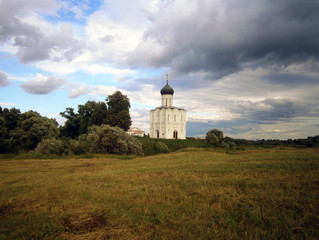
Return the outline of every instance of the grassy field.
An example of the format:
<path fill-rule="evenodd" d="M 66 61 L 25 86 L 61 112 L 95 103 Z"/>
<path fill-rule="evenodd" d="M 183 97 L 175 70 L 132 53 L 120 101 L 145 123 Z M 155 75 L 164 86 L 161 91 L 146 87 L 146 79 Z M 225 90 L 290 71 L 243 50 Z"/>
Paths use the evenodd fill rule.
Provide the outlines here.
<path fill-rule="evenodd" d="M 231 154 L 200 149 L 187 149 L 179 152 L 139 158 L 133 158 L 122 156 L 102 156 L 90 159 L 28 159 L 24 160 L 0 159 L 0 239 L 319 239 L 319 149 L 283 149 L 253 150 Z"/>

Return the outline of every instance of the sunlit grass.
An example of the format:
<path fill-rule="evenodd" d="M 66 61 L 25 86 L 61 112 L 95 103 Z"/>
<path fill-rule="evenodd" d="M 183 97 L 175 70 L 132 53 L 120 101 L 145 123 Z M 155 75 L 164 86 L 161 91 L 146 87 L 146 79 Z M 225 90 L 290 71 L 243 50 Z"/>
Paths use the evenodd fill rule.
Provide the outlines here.
<path fill-rule="evenodd" d="M 304 149 L 249 151 L 232 154 L 196 149 L 192 149 L 173 153 L 140 158 L 108 156 L 89 159 L 30 159 L 22 160 L 0 159 L 0 239 L 220 239 L 319 239 L 319 149 Z"/>

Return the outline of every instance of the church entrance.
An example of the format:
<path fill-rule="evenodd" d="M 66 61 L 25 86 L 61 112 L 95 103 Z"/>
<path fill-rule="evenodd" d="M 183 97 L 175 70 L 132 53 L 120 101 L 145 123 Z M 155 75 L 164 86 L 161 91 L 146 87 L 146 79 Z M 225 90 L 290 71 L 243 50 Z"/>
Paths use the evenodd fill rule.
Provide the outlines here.
<path fill-rule="evenodd" d="M 176 129 L 173 133 L 173 138 L 176 139 L 178 138 L 178 133 Z"/>
<path fill-rule="evenodd" d="M 156 137 L 159 138 L 159 132 L 160 131 L 156 130 Z"/>

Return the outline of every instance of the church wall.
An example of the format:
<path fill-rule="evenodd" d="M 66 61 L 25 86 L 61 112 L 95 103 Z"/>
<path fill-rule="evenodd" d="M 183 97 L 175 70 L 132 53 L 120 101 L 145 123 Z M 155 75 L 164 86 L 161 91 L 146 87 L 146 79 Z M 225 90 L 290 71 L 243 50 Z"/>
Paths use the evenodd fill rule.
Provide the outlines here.
<path fill-rule="evenodd" d="M 164 107 L 162 108 L 156 108 L 155 110 L 151 110 L 150 115 L 150 138 L 157 138 L 157 129 L 159 132 L 159 138 L 172 139 L 174 138 L 174 131 L 177 131 L 177 139 L 186 139 L 186 110 L 180 109 L 173 107 Z"/>

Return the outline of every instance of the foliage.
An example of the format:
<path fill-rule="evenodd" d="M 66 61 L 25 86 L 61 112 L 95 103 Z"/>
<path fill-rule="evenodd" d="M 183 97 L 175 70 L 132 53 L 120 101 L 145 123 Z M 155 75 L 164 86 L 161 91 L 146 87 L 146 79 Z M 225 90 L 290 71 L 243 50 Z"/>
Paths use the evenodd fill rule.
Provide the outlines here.
<path fill-rule="evenodd" d="M 87 142 L 87 134 L 83 134 L 79 136 L 77 140 L 72 139 L 69 141 L 70 147 L 70 151 L 74 154 L 78 155 L 82 154 L 86 154 L 89 153 L 89 144 Z"/>
<path fill-rule="evenodd" d="M 10 109 L 4 108 L 0 113 L 0 152 L 5 153 L 24 151 L 28 151 L 34 149 L 41 140 L 45 138 L 55 138 L 59 136 L 59 131 L 56 120 L 43 117 L 38 113 L 34 111 L 29 111 L 21 114 L 19 110 L 14 108 Z"/>
<path fill-rule="evenodd" d="M 55 154 L 60 155 L 67 152 L 67 150 L 62 140 L 57 139 L 53 138 L 46 138 L 48 139 L 44 139 L 38 144 L 37 149 L 36 147 L 34 151 L 35 153 L 44 154 Z"/>
<path fill-rule="evenodd" d="M 176 139 L 156 139 L 145 137 L 140 137 L 138 138 L 137 138 L 142 144 L 143 151 L 145 155 L 153 155 L 158 153 L 157 150 L 157 143 L 160 142 L 164 143 L 169 149 L 169 151 L 173 151 L 172 152 L 187 148 L 207 148 L 211 146 L 204 139 L 196 138 L 187 138 L 186 140 Z"/>
<path fill-rule="evenodd" d="M 104 102 L 87 101 L 84 105 L 78 105 L 78 113 L 75 113 L 73 108 L 67 108 L 66 111 L 60 113 L 61 116 L 67 119 L 64 126 L 61 129 L 61 134 L 65 137 L 70 137 L 74 139 L 78 137 L 79 135 L 88 133 L 88 127 L 95 125 L 99 126 L 99 125 L 107 123 L 107 117 L 108 113 L 106 105 Z"/>
<path fill-rule="evenodd" d="M 98 126 L 105 124 L 112 126 L 117 126 L 121 128 L 125 131 L 127 131 L 131 125 L 131 120 L 129 111 L 130 105 L 129 99 L 119 91 L 118 91 L 113 94 L 108 96 L 106 103 L 104 102 L 87 101 L 84 105 L 78 105 L 78 109 L 76 114 L 73 108 L 68 108 L 63 112 L 60 113 L 61 116 L 67 119 L 63 127 L 61 127 L 61 133 L 63 137 L 69 137 L 75 139 L 82 134 L 88 134 L 88 128 L 95 125 Z"/>
<path fill-rule="evenodd" d="M 117 91 L 113 94 L 108 96 L 108 98 L 106 99 L 108 107 L 108 118 L 107 123 L 111 126 L 116 126 L 121 128 L 125 131 L 127 131 L 131 125 L 131 119 L 129 111 L 130 105 L 129 99 L 128 99 L 126 95 L 124 95 L 119 91 Z"/>
<path fill-rule="evenodd" d="M 12 131 L 12 136 L 11 134 L 13 144 L 19 146 L 21 150 L 31 150 L 35 148 L 42 139 L 47 138 L 55 138 L 59 136 L 59 131 L 57 125 L 58 125 L 56 121 L 52 119 L 48 119 L 47 117 L 42 117 L 38 112 L 29 111 L 21 115 L 22 120 L 16 129 Z"/>
<path fill-rule="evenodd" d="M 156 153 L 165 153 L 169 152 L 169 148 L 168 147 L 165 143 L 161 142 L 157 142 L 156 147 Z"/>
<path fill-rule="evenodd" d="M 221 142 L 221 147 L 227 151 L 225 152 L 228 152 L 230 148 L 230 145 L 229 144 L 225 142 Z"/>
<path fill-rule="evenodd" d="M 213 146 L 218 146 L 222 142 L 224 137 L 223 132 L 217 129 L 213 129 L 209 131 L 208 131 L 206 135 L 205 140 L 211 144 Z"/>
<path fill-rule="evenodd" d="M 112 127 L 108 125 L 104 125 L 98 126 L 93 126 L 89 128 L 89 132 L 87 138 L 87 142 L 89 146 L 89 151 L 92 153 L 109 153 L 128 154 L 143 155 L 142 145 L 137 139 L 131 136 L 118 127 Z"/>

